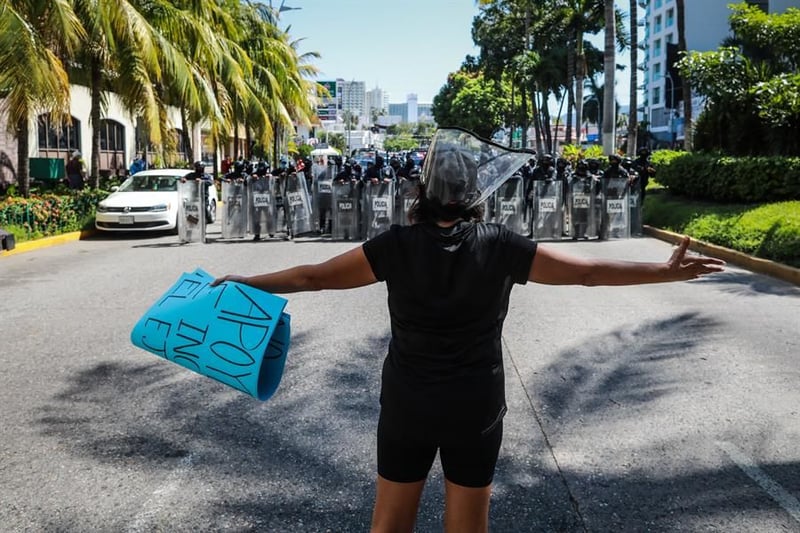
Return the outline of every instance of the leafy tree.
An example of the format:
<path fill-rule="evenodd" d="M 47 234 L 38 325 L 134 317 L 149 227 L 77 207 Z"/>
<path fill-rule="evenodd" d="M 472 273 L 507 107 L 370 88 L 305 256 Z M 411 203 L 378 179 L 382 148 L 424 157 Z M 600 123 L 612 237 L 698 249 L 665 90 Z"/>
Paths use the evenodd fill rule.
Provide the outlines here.
<path fill-rule="evenodd" d="M 504 125 L 505 110 L 509 107 L 509 89 L 507 85 L 488 80 L 481 74 L 468 74 L 462 71 L 448 75 L 448 82 L 433 99 L 432 112 L 437 123 L 442 126 L 459 126 L 470 130 L 484 137 L 490 137 L 496 130 Z"/>
<path fill-rule="evenodd" d="M 795 70 L 800 58 L 800 46 L 795 42 L 800 31 L 800 9 L 791 8 L 782 14 L 765 14 L 756 7 L 745 4 L 732 5 L 731 27 L 734 31 L 736 47 L 725 46 L 710 52 L 690 52 L 678 63 L 681 73 L 695 91 L 706 98 L 706 107 L 696 123 L 694 144 L 698 149 L 727 151 L 733 155 L 800 155 L 800 79 Z"/>
<path fill-rule="evenodd" d="M 405 151 L 410 150 L 418 146 L 419 142 L 412 136 L 408 134 L 399 135 L 387 137 L 384 143 L 384 148 L 388 151 Z"/>

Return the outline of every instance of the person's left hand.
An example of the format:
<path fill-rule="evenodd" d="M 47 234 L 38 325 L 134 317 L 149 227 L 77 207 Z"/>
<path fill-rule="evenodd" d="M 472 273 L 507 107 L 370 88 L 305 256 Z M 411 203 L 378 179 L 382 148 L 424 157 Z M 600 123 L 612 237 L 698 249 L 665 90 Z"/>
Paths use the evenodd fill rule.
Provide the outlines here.
<path fill-rule="evenodd" d="M 678 280 L 691 280 L 707 274 L 724 271 L 725 262 L 719 259 L 701 256 L 687 256 L 686 253 L 691 242 L 690 237 L 684 237 L 667 262 L 669 269 L 671 279 Z"/>

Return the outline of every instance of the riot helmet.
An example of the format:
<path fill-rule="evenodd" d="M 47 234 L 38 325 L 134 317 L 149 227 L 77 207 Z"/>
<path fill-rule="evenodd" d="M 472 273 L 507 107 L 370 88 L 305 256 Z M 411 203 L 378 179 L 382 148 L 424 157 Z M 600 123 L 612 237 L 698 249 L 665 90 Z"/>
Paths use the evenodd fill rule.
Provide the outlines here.
<path fill-rule="evenodd" d="M 619 155 L 615 154 L 610 154 L 608 157 L 608 161 L 611 166 L 616 166 L 620 165 L 621 161 L 621 159 Z"/>
<path fill-rule="evenodd" d="M 465 129 L 454 127 L 438 129 L 433 137 L 422 169 L 421 182 L 425 187 L 426 198 L 446 217 L 458 218 L 459 214 L 476 206 L 487 198 L 520 167 L 531 154 L 527 151 L 510 149 L 480 137 Z"/>
<path fill-rule="evenodd" d="M 586 160 L 586 162 L 589 170 L 594 173 L 598 172 L 600 169 L 600 163 L 598 159 L 594 158 L 590 158 Z"/>
<path fill-rule="evenodd" d="M 643 157 L 649 157 L 651 154 L 650 149 L 646 147 L 642 147 L 638 149 L 637 154 L 638 156 Z"/>
<path fill-rule="evenodd" d="M 205 173 L 205 166 L 202 161 L 195 161 L 193 166 L 194 170 L 197 174 L 201 175 Z"/>
<path fill-rule="evenodd" d="M 585 176 L 588 174 L 589 168 L 589 164 L 584 160 L 579 160 L 576 164 L 576 174 L 581 176 Z"/>
<path fill-rule="evenodd" d="M 553 157 L 551 154 L 547 153 L 546 154 L 542 154 L 539 159 L 539 164 L 543 166 L 548 167 L 553 165 Z"/>
<path fill-rule="evenodd" d="M 259 176 L 261 177 L 266 176 L 269 172 L 269 165 L 266 161 L 261 160 L 257 164 L 255 173 Z"/>

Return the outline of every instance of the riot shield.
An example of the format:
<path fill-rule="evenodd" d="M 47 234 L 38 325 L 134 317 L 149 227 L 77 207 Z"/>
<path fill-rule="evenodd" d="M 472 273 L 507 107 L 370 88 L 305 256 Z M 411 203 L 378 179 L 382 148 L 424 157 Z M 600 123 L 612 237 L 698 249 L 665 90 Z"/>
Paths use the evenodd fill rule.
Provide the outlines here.
<path fill-rule="evenodd" d="M 411 225 L 408 216 L 410 210 L 417 198 L 418 192 L 418 183 L 416 180 L 400 179 L 398 188 L 396 213 L 397 211 L 396 223 L 403 225 Z"/>
<path fill-rule="evenodd" d="M 534 191 L 531 236 L 537 240 L 561 240 L 563 232 L 562 182 L 550 180 L 536 180 L 533 186 Z"/>
<path fill-rule="evenodd" d="M 205 224 L 206 226 L 204 202 L 202 191 L 208 185 L 204 182 L 195 180 L 188 180 L 179 182 L 178 190 L 179 194 L 178 215 L 177 221 L 180 241 L 187 243 L 198 242 L 205 243 Z"/>
<path fill-rule="evenodd" d="M 603 230 L 602 237 L 609 239 L 623 239 L 630 238 L 629 211 L 628 184 L 627 178 L 612 178 L 603 180 L 604 198 L 604 215 Z"/>
<path fill-rule="evenodd" d="M 223 239 L 229 239 L 244 238 L 247 230 L 247 220 L 248 204 L 247 189 L 243 180 L 239 180 L 222 182 L 222 192 L 223 204 L 221 226 L 221 235 Z"/>
<path fill-rule="evenodd" d="M 570 229 L 569 233 L 572 239 L 576 240 L 580 238 L 587 239 L 596 237 L 595 207 L 594 180 L 590 177 L 579 177 L 575 176 L 570 183 L 568 198 Z"/>
<path fill-rule="evenodd" d="M 276 212 L 277 212 L 275 191 L 275 178 L 271 176 L 260 176 L 254 175 L 248 180 L 249 192 L 248 197 L 250 210 L 249 223 L 249 232 L 255 236 L 260 237 L 265 234 L 271 237 L 276 233 Z"/>
<path fill-rule="evenodd" d="M 310 233 L 312 230 L 312 225 L 310 200 L 306 185 L 305 177 L 302 174 L 292 173 L 285 178 L 284 200 L 290 231 L 293 236 L 297 236 Z"/>
<path fill-rule="evenodd" d="M 494 195 L 495 199 L 495 222 L 505 226 L 510 230 L 518 234 L 522 234 L 528 232 L 524 225 L 524 199 L 523 182 L 521 177 L 512 176 L 498 188 Z"/>
<path fill-rule="evenodd" d="M 365 236 L 368 240 L 389 229 L 393 221 L 394 205 L 394 182 L 384 182 L 372 183 L 370 182 L 365 184 L 363 199 L 364 203 L 363 210 L 365 229 Z"/>
<path fill-rule="evenodd" d="M 332 211 L 333 215 L 332 220 L 332 238 L 336 240 L 360 240 L 357 211 L 358 199 L 358 182 L 349 180 L 342 182 L 334 182 L 332 188 Z"/>
<path fill-rule="evenodd" d="M 643 232 L 642 205 L 641 200 L 641 194 L 638 186 L 634 186 L 629 191 L 629 211 L 630 231 L 631 235 L 637 236 L 641 236 Z"/>
<path fill-rule="evenodd" d="M 316 177 L 314 183 L 314 195 L 313 210 L 317 219 L 316 223 L 320 233 L 325 234 L 331 233 L 332 217 L 332 185 L 333 177 L 325 173 Z M 331 164 L 327 167 L 331 168 Z"/>

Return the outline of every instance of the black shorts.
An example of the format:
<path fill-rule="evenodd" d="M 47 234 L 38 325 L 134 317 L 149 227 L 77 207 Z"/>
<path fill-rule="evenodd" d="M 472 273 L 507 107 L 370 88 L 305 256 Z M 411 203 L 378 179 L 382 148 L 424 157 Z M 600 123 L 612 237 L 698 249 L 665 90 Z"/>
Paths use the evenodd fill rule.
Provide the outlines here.
<path fill-rule="evenodd" d="M 434 437 L 430 438 L 400 434 L 391 428 L 382 414 L 378 425 L 377 442 L 378 474 L 382 477 L 393 482 L 416 482 L 426 479 L 438 450 L 444 475 L 447 480 L 458 485 L 477 488 L 487 486 L 492 482 L 503 434 L 502 418 L 488 432 L 452 442 L 442 443 Z"/>

